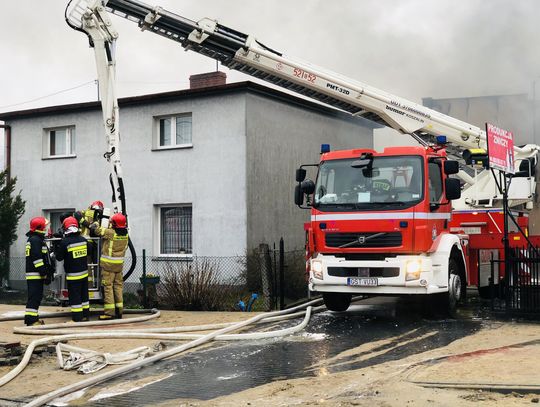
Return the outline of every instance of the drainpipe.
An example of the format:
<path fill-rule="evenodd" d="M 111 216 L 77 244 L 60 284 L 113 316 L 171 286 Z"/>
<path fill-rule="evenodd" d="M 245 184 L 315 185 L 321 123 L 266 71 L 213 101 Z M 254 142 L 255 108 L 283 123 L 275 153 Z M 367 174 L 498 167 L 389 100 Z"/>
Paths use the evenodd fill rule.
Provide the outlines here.
<path fill-rule="evenodd" d="M 4 130 L 4 141 L 5 149 L 4 153 L 5 165 L 4 170 L 7 170 L 7 180 L 11 180 L 11 168 L 10 170 L 11 162 L 11 126 L 3 124 L 0 124 L 0 128 Z M 10 248 L 8 248 L 6 255 L 9 263 L 10 255 Z M 9 270 L 6 279 L 7 285 L 9 288 Z M 10 266 L 8 262 L 8 271 Z"/>
<path fill-rule="evenodd" d="M 7 178 L 10 179 L 11 177 L 11 168 L 10 170 L 11 164 L 11 126 L 7 125 L 0 124 L 0 128 L 3 128 L 5 133 L 4 135 L 5 153 L 4 155 L 5 159 L 5 165 L 4 169 L 7 170 Z"/>

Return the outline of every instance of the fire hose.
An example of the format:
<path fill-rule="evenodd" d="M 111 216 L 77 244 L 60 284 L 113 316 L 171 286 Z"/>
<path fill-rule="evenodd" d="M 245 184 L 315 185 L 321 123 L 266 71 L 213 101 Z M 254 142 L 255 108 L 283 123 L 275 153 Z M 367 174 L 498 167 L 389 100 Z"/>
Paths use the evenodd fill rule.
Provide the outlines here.
<path fill-rule="evenodd" d="M 311 307 L 322 300 L 317 299 L 286 310 L 270 312 L 258 315 L 245 321 L 230 323 L 211 324 L 186 327 L 135 329 L 127 329 L 104 332 L 81 332 L 80 328 L 94 326 L 129 323 L 156 318 L 160 313 L 156 310 L 149 316 L 109 321 L 96 321 L 73 324 L 54 324 L 45 326 L 23 327 L 14 327 L 14 332 L 24 334 L 45 334 L 54 333 L 58 335 L 35 340 L 30 343 L 19 365 L 0 379 L 0 387 L 12 380 L 26 367 L 35 348 L 45 344 L 63 342 L 70 340 L 114 338 L 185 340 L 192 340 L 189 343 L 172 348 L 145 359 L 140 360 L 54 391 L 38 398 L 31 402 L 27 406 L 40 406 L 56 398 L 121 375 L 143 366 L 175 355 L 213 340 L 249 340 L 285 336 L 299 331 L 305 328 L 312 313 L 324 310 L 325 306 Z M 304 315 L 303 321 L 299 324 L 292 327 L 270 331 L 233 334 L 228 334 L 252 324 L 275 322 Z M 179 332 L 199 331 L 218 329 L 210 334 L 179 334 Z"/>

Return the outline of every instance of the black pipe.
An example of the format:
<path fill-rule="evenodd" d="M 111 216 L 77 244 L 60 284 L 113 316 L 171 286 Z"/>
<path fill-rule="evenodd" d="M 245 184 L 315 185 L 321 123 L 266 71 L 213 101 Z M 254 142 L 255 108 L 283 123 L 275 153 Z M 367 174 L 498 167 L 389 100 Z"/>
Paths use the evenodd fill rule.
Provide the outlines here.
<path fill-rule="evenodd" d="M 280 239 L 279 250 L 279 263 L 280 285 L 280 310 L 284 310 L 285 309 L 284 290 L 284 271 L 285 267 L 284 260 L 284 239 L 282 238 Z"/>

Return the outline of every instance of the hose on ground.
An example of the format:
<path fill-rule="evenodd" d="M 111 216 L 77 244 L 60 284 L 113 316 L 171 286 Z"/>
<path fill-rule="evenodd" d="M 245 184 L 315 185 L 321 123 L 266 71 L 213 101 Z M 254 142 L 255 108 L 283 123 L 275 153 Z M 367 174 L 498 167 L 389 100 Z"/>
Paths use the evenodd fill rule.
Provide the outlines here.
<path fill-rule="evenodd" d="M 44 312 L 39 314 L 39 319 L 52 318 L 56 318 L 66 316 L 71 317 L 71 311 L 59 311 L 57 312 Z M 24 320 L 24 311 L 22 311 L 15 315 L 0 315 L 0 322 L 3 322 L 19 320 Z M 153 313 L 155 309 L 124 309 L 122 314 L 138 314 Z M 102 314 L 105 310 L 102 308 L 90 308 L 90 314 L 93 315 Z"/>
<path fill-rule="evenodd" d="M 114 330 L 115 333 L 128 333 L 132 332 L 145 333 L 174 333 L 185 332 L 206 331 L 223 328 L 235 324 L 235 322 L 223 323 L 201 325 L 158 328 L 144 328 L 122 329 Z M 54 333 L 58 335 L 63 334 L 67 335 L 79 332 L 79 328 L 83 328 L 90 325 L 84 325 L 81 323 L 71 324 L 68 326 L 65 324 L 55 324 L 39 326 L 18 327 L 14 327 L 13 331 L 18 334 L 35 335 L 46 335 L 51 333 L 50 330 L 54 329 Z M 304 315 L 305 311 L 299 311 L 291 314 L 267 318 L 256 323 L 266 323 L 282 321 L 288 319 L 292 319 Z M 323 312 L 327 307 L 323 306 L 312 307 L 312 314 Z M 184 339 L 190 339 L 195 336 L 187 337 Z M 129 323 L 135 319 L 128 319 Z M 58 328 L 65 328 L 63 329 L 56 329 Z"/>
<path fill-rule="evenodd" d="M 285 310 L 260 314 L 249 319 L 204 335 L 186 344 L 177 346 L 150 357 L 131 364 L 122 366 L 118 368 L 98 375 L 53 391 L 38 398 L 27 404 L 27 407 L 32 407 L 41 406 L 54 399 L 102 382 L 129 372 L 133 370 L 166 358 L 176 355 L 185 351 L 213 340 L 220 336 L 237 330 L 269 317 L 284 315 L 295 312 L 300 309 L 306 308 L 306 316 L 300 325 L 302 330 L 308 321 L 311 313 L 311 302 L 297 307 Z M 60 338 L 71 335 L 65 335 L 56 338 Z M 264 332 L 260 334 L 269 334 L 269 332 Z M 74 334 L 75 337 L 82 334 Z M 318 302 L 321 300 L 315 300 L 314 302 Z M 36 342 L 42 341 L 38 339 Z M 125 333 L 121 335 L 124 337 Z"/>

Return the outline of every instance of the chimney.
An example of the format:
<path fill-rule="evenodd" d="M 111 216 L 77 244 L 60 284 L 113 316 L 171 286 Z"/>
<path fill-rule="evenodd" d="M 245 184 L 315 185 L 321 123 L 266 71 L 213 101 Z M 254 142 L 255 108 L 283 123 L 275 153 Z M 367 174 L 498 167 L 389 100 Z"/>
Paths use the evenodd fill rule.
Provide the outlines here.
<path fill-rule="evenodd" d="M 189 79 L 190 81 L 190 89 L 198 89 L 208 87 L 220 86 L 226 84 L 226 73 L 219 71 L 215 71 L 213 72 L 205 73 L 201 74 L 191 75 Z"/>

